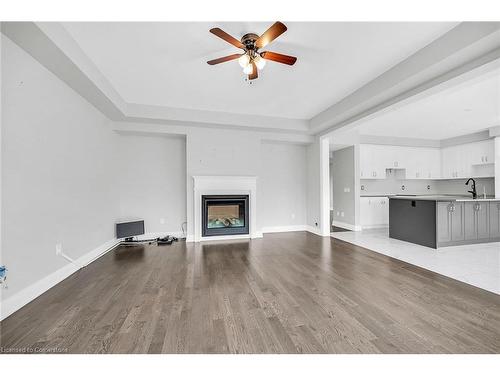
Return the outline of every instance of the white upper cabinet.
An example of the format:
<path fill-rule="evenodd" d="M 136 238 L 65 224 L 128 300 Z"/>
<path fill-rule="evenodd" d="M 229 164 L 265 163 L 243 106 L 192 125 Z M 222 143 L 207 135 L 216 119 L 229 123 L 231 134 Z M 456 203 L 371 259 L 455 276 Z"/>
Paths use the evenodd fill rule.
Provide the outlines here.
<path fill-rule="evenodd" d="M 360 178 L 365 179 L 382 179 L 386 178 L 386 169 L 384 159 L 385 161 L 386 154 L 384 150 L 385 146 L 377 145 L 369 145 L 361 144 L 360 147 Z"/>
<path fill-rule="evenodd" d="M 492 139 L 486 141 L 476 142 L 465 145 L 468 161 L 471 165 L 494 164 L 494 140 Z"/>
<path fill-rule="evenodd" d="M 476 177 L 494 177 L 494 140 L 487 140 L 443 148 L 415 147 L 360 144 L 360 179 L 386 179 L 386 169 L 401 169 L 405 171 L 406 179 L 450 179 Z"/>
<path fill-rule="evenodd" d="M 441 174 L 441 157 L 440 150 L 433 148 L 411 147 L 405 147 L 405 153 L 407 160 L 405 165 L 406 169 L 406 179 L 431 179 L 440 178 Z"/>
<path fill-rule="evenodd" d="M 406 171 L 406 179 L 427 179 L 440 177 L 441 161 L 440 150 L 431 148 L 415 147 L 380 145 L 360 144 L 360 178 L 365 179 L 381 179 L 386 178 L 386 169 L 400 169 Z"/>
<path fill-rule="evenodd" d="M 442 178 L 448 179 L 461 178 L 478 177 L 479 171 L 481 177 L 494 177 L 494 171 L 493 167 L 494 161 L 494 140 L 486 140 L 467 144 L 448 147 L 441 150 L 442 154 Z M 483 166 L 491 168 L 478 168 Z"/>

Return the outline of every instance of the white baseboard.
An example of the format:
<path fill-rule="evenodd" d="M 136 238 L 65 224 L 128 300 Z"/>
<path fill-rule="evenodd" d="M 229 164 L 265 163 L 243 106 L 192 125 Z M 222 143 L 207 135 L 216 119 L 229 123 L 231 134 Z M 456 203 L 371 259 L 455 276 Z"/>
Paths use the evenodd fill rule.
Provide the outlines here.
<path fill-rule="evenodd" d="M 308 230 L 307 225 L 290 225 L 288 226 L 281 226 L 263 227 L 262 229 L 262 233 L 275 233 L 281 232 L 302 231 L 306 231 Z"/>
<path fill-rule="evenodd" d="M 306 225 L 306 230 L 311 233 L 315 234 L 319 236 L 322 236 L 320 229 L 309 225 Z"/>
<path fill-rule="evenodd" d="M 359 225 L 355 225 L 348 223 L 337 221 L 333 220 L 332 225 L 338 227 L 346 229 L 353 231 L 361 231 L 362 229 L 363 228 Z"/>
<path fill-rule="evenodd" d="M 74 263 L 69 263 L 61 268 L 52 273 L 1 302 L 0 315 L 0 321 L 4 319 L 68 277 L 80 269 L 85 267 L 105 254 L 117 246 L 121 241 L 117 239 L 112 239 L 101 245 L 93 250 L 74 260 Z M 182 232 L 170 233 L 166 232 L 164 233 L 149 233 L 136 237 L 139 239 L 151 239 L 168 235 L 172 235 L 182 239 Z"/>
<path fill-rule="evenodd" d="M 371 229 L 378 229 L 387 228 L 390 226 L 387 224 L 381 224 L 377 225 L 362 225 L 362 230 Z"/>

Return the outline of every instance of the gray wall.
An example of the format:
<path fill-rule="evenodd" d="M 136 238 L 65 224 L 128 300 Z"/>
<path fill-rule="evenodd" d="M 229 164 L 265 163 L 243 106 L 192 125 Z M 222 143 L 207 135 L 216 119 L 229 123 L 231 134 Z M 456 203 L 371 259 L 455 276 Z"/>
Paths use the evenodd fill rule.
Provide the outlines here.
<path fill-rule="evenodd" d="M 349 224 L 355 225 L 355 167 L 355 159 L 354 146 L 339 150 L 335 151 L 334 150 L 331 162 L 332 162 L 332 174 L 333 204 L 332 202 L 333 212 L 333 220 Z M 350 190 L 347 193 L 345 190 L 346 188 Z M 344 215 L 342 218 L 342 211 Z"/>
<path fill-rule="evenodd" d="M 259 214 L 258 219 L 261 226 L 264 230 L 269 227 L 296 225 L 304 225 L 306 221 L 307 164 L 306 151 L 306 146 L 300 145 L 263 143 L 261 147 L 261 171 L 258 181 L 258 196 Z"/>
<path fill-rule="evenodd" d="M 113 161 L 116 154 L 116 135 L 110 128 L 109 120 L 100 112 L 10 40 L 1 35 L 2 111 L 2 238 L 1 249 L 2 261 L 8 268 L 9 288 L 2 291 L 2 299 L 6 299 L 66 265 L 67 261 L 55 254 L 56 243 L 61 243 L 66 254 L 77 259 L 114 238 L 114 223 L 119 212 L 117 189 Z"/>
<path fill-rule="evenodd" d="M 307 146 L 307 225 L 315 230 L 320 230 L 320 196 L 321 192 L 320 185 L 320 149 L 318 140 L 316 138 L 315 142 Z"/>
<path fill-rule="evenodd" d="M 185 137 L 154 136 L 128 134 L 117 136 L 118 147 L 117 170 L 119 185 L 120 215 L 119 219 L 141 218 L 145 220 L 145 232 L 158 234 L 173 233 L 181 234 L 181 224 L 186 221 L 186 144 Z"/>

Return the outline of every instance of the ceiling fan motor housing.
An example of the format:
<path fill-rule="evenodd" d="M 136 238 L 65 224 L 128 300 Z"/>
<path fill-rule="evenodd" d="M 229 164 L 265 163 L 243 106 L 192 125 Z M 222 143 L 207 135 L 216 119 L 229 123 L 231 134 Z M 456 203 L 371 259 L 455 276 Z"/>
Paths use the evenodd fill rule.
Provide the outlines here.
<path fill-rule="evenodd" d="M 260 36 L 254 33 L 246 33 L 241 39 L 242 44 L 244 45 L 247 50 L 256 50 L 255 43 L 259 37 Z"/>

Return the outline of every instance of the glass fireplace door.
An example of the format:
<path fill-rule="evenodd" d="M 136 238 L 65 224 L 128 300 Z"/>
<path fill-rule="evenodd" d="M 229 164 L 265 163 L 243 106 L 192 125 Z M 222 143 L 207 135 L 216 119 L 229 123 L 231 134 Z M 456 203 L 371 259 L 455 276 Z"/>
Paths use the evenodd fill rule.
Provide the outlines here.
<path fill-rule="evenodd" d="M 234 195 L 214 196 L 203 195 L 202 198 L 202 230 L 203 236 L 220 235 L 249 234 L 248 211 L 248 195 Z"/>

